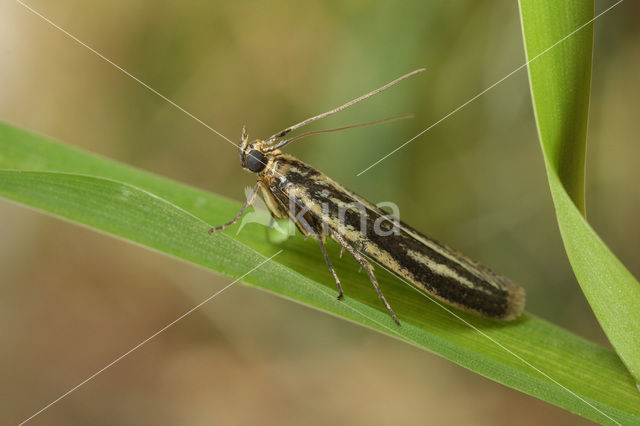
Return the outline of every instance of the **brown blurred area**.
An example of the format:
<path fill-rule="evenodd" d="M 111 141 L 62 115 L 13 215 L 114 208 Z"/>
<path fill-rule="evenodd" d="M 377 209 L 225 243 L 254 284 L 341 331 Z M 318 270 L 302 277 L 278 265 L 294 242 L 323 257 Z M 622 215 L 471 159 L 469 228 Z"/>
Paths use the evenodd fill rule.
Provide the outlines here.
<path fill-rule="evenodd" d="M 571 272 L 557 230 L 536 133 L 525 70 L 519 72 L 362 176 L 356 174 L 525 62 L 516 2 L 283 2 L 31 1 L 32 7 L 231 139 L 236 140 L 244 123 L 252 137 L 263 137 L 316 113 L 322 112 L 415 68 L 427 67 L 427 72 L 313 128 L 325 128 L 413 112 L 416 119 L 310 138 L 291 147 L 290 151 L 372 201 L 394 200 L 400 207 L 403 220 L 515 279 L 528 290 L 528 310 L 603 345 L 608 345 Z M 436 356 L 346 322 L 238 284 L 50 407 L 30 422 L 37 425 L 312 424 L 466 424 L 489 425 L 586 424 L 586 420 L 472 373 Z M 19 423 L 224 286 L 229 279 L 0 199 L 0 394 L 0 424 Z M 238 200 L 254 178 L 240 169 L 235 148 L 15 2 L 0 2 L 0 119 L 85 149 Z M 626 1 L 596 22 L 592 101 L 588 149 L 587 204 L 589 221 L 636 277 L 640 275 L 639 238 L 640 194 L 634 187 L 639 180 L 640 34 L 637 3 Z M 596 12 L 612 4 L 597 0 Z"/>

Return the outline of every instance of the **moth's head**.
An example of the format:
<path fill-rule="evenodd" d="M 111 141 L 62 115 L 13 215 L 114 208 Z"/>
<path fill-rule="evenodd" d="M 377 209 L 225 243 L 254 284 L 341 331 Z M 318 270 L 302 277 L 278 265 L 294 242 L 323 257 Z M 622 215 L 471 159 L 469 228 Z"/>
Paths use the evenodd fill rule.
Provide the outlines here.
<path fill-rule="evenodd" d="M 269 155 L 267 154 L 266 145 L 264 141 L 258 139 L 251 142 L 249 142 L 247 133 L 245 127 L 243 127 L 241 142 L 239 146 L 239 154 L 241 165 L 244 169 L 251 172 L 258 173 L 265 169 L 269 161 Z"/>

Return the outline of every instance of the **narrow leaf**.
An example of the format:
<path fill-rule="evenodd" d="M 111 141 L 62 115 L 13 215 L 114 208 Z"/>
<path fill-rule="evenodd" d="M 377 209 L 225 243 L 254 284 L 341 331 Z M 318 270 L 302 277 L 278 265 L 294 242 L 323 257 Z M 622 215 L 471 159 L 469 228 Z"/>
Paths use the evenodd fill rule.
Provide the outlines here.
<path fill-rule="evenodd" d="M 402 326 L 395 325 L 379 302 L 365 274 L 359 274 L 356 262 L 346 257 L 338 261 L 338 245 L 332 244 L 327 247 L 345 286 L 346 298 L 341 302 L 336 300 L 337 293 L 316 244 L 296 236 L 279 245 L 268 243 L 262 225 L 247 224 L 236 237 L 236 226 L 226 234 L 210 235 L 206 232 L 211 224 L 220 224 L 236 213 L 240 205 L 209 193 L 70 148 L 0 122 L 0 196 L 214 270 L 232 278 L 240 277 L 271 255 L 284 251 L 242 280 L 249 284 L 368 327 L 411 344 L 434 352 L 484 376 L 602 423 L 627 423 L 640 420 L 640 399 L 632 378 L 613 351 L 585 340 L 530 314 L 525 314 L 515 322 L 505 323 L 479 318 L 452 310 L 456 317 L 390 274 L 377 268 L 376 273 L 387 297 L 399 316 Z"/>
<path fill-rule="evenodd" d="M 609 340 L 636 381 L 640 383 L 640 284 L 608 248 L 586 221 L 584 215 L 584 170 L 592 55 L 594 10 L 592 1 L 521 0 L 520 5 L 526 52 L 529 63 L 529 76 L 534 107 L 545 164 L 557 217 L 565 248 L 574 272 L 586 297 Z"/>

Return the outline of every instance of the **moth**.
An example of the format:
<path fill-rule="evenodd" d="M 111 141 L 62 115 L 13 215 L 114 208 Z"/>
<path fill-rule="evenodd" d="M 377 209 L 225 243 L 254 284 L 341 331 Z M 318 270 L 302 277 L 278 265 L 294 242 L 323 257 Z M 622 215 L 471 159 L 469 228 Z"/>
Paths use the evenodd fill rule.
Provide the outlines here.
<path fill-rule="evenodd" d="M 471 260 L 460 253 L 422 234 L 341 185 L 314 168 L 293 156 L 283 153 L 280 149 L 296 140 L 309 135 L 380 123 L 389 119 L 335 129 L 312 131 L 287 139 L 286 135 L 295 130 L 345 109 L 392 86 L 425 69 L 420 69 L 402 76 L 383 86 L 332 110 L 309 118 L 285 129 L 264 140 L 257 139 L 250 142 L 244 126 L 238 151 L 242 168 L 257 175 L 257 182 L 241 209 L 231 221 L 210 229 L 209 234 L 221 230 L 236 223 L 260 190 L 273 218 L 290 218 L 305 237 L 311 237 L 318 242 L 328 268 L 337 286 L 339 300 L 343 298 L 342 286 L 325 248 L 327 237 L 331 237 L 345 250 L 350 253 L 366 272 L 379 298 L 394 321 L 399 324 L 399 320 L 384 296 L 374 274 L 369 258 L 412 283 L 421 290 L 437 299 L 462 310 L 484 317 L 503 320 L 513 320 L 519 316 L 525 305 L 525 290 L 507 278 Z"/>

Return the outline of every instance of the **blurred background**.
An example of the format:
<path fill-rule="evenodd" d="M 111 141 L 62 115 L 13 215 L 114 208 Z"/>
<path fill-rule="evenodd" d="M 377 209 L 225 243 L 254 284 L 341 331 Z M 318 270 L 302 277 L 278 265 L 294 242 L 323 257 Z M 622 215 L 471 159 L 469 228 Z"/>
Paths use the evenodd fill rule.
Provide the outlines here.
<path fill-rule="evenodd" d="M 525 62 L 517 2 L 477 1 L 335 1 L 161 2 L 146 0 L 108 1 L 30 0 L 29 5 L 231 139 L 237 140 L 245 123 L 252 138 L 266 137 L 286 126 L 340 104 L 418 67 L 428 71 L 313 128 L 327 128 L 412 112 L 415 119 L 309 138 L 287 150 L 373 202 L 395 201 L 405 222 L 506 274 L 528 290 L 528 310 L 602 345 L 608 345 L 571 271 L 558 232 L 539 147 L 526 74 L 523 69 L 363 175 L 356 174 Z M 587 424 L 586 420 L 483 378 L 434 355 L 354 325 L 254 289 L 235 286 L 33 419 L 33 424 L 194 424 L 430 424 Z M 35 412 L 222 287 L 229 279 L 0 199 L 0 394 L 0 424 L 15 424 Z M 241 201 L 255 178 L 240 169 L 235 148 L 14 1 L 0 2 L 0 119 L 116 160 Z M 640 194 L 631 183 L 639 181 L 640 35 L 638 3 L 624 2 L 596 22 L 592 97 L 588 147 L 587 204 L 589 221 L 635 276 L 640 276 L 639 230 Z M 613 3 L 597 0 L 596 13 Z"/>

